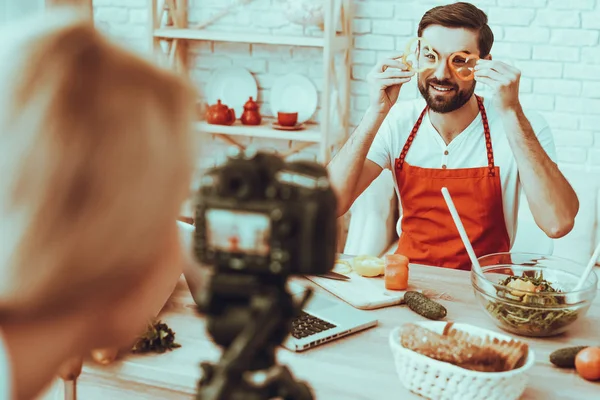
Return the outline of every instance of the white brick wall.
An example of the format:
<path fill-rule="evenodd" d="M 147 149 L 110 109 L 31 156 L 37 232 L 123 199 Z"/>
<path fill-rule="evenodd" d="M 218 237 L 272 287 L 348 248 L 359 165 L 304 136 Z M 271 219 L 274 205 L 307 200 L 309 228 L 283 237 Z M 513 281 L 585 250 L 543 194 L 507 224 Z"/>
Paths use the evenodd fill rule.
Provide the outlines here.
<path fill-rule="evenodd" d="M 542 112 L 552 126 L 561 163 L 568 167 L 600 170 L 600 66 L 600 0 L 472 0 L 487 13 L 497 40 L 491 53 L 496 59 L 507 60 L 522 70 L 521 97 L 524 106 Z M 452 2 L 429 0 L 356 0 L 356 17 L 354 23 L 354 51 L 352 73 L 352 124 L 358 123 L 368 103 L 365 75 L 380 55 L 404 48 L 407 39 L 415 35 L 418 22 L 424 11 L 436 5 Z M 212 69 L 221 65 L 235 65 L 244 66 L 254 73 L 260 86 L 259 99 L 264 114 L 269 114 L 268 99 L 270 86 L 275 77 L 292 71 L 308 75 L 319 88 L 322 81 L 321 54 L 319 50 L 277 46 L 212 43 L 202 43 L 192 45 L 193 78 L 202 89 Z M 147 0 L 94 0 L 96 19 L 100 27 L 123 42 L 143 51 L 147 49 L 146 23 L 148 19 Z M 302 27 L 286 24 L 278 8 L 279 0 L 255 0 L 240 13 L 233 14 L 217 24 L 214 28 L 280 33 L 302 33 Z M 190 18 L 197 22 L 213 14 L 231 0 L 191 0 Z M 415 86 L 407 85 L 402 92 L 402 98 L 414 98 L 419 96 Z M 288 141 L 278 141 L 270 144 L 277 148 L 289 146 Z M 308 29 L 304 32 L 309 35 L 319 34 L 315 29 Z M 207 146 L 213 154 L 219 143 Z"/>
<path fill-rule="evenodd" d="M 149 39 L 147 36 L 147 23 L 150 14 L 147 6 L 150 3 L 146 0 L 93 0 L 95 22 L 98 27 L 117 39 L 121 43 L 128 45 L 132 48 L 139 51 L 146 52 L 148 48 Z"/>

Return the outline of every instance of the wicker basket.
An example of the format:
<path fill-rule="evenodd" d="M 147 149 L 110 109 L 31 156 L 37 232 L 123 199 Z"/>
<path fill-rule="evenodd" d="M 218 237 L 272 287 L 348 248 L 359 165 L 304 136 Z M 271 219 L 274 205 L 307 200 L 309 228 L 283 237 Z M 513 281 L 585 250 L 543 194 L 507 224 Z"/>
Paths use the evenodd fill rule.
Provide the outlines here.
<path fill-rule="evenodd" d="M 534 352 L 529 348 L 526 362 L 522 367 L 510 371 L 497 373 L 472 371 L 444 362 L 433 359 L 403 347 L 400 342 L 400 327 L 396 327 L 390 334 L 389 341 L 395 362 L 397 373 L 403 385 L 413 392 L 430 399 L 443 400 L 516 400 L 521 396 L 527 385 L 529 377 L 526 371 L 532 367 L 535 361 Z M 453 327 L 459 330 L 467 332 L 472 335 L 482 337 L 488 336 L 508 340 L 513 339 L 508 336 L 466 324 L 455 323 Z M 441 334 L 447 322 L 419 322 L 415 324 Z"/>

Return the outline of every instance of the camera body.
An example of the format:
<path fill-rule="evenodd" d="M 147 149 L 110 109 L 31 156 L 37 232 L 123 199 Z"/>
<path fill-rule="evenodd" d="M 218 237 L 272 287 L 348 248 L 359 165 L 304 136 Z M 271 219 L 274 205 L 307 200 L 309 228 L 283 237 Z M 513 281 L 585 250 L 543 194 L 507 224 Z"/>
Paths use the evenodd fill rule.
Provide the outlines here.
<path fill-rule="evenodd" d="M 316 275 L 326 273 L 332 269 L 335 259 L 336 237 L 336 197 L 329 183 L 327 171 L 321 164 L 306 161 L 286 162 L 276 155 L 260 152 L 249 155 L 243 153 L 208 171 L 201 180 L 196 206 L 195 225 L 195 254 L 200 262 L 213 267 L 215 273 L 241 273 L 263 276 Z"/>

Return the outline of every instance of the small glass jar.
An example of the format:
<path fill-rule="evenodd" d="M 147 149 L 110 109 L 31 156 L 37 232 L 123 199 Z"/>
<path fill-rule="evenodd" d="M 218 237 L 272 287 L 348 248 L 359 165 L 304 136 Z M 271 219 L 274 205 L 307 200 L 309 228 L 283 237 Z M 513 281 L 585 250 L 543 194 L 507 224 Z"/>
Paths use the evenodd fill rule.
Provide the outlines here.
<path fill-rule="evenodd" d="M 406 256 L 398 254 L 389 254 L 385 256 L 385 286 L 387 290 L 404 290 L 408 289 L 409 267 L 408 268 L 409 260 Z"/>

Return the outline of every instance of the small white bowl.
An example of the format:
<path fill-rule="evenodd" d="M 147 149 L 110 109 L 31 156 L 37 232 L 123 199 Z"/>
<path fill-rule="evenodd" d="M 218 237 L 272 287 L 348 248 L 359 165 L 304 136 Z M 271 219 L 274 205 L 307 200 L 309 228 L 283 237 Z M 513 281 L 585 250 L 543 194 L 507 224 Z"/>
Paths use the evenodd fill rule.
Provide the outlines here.
<path fill-rule="evenodd" d="M 400 333 L 401 327 L 396 327 L 390 333 L 389 342 L 393 355 L 398 376 L 403 385 L 411 391 L 427 398 L 440 400 L 517 400 L 523 393 L 530 379 L 526 372 L 535 364 L 535 356 L 533 350 L 529 347 L 526 362 L 522 367 L 507 372 L 481 372 L 468 370 L 449 363 L 436 360 L 403 347 L 400 341 Z M 502 334 L 466 324 L 456 323 L 452 327 L 478 337 L 489 337 L 507 340 L 514 339 Z M 426 321 L 414 323 L 434 332 L 441 334 L 447 322 L 443 321 L 430 322 Z"/>

